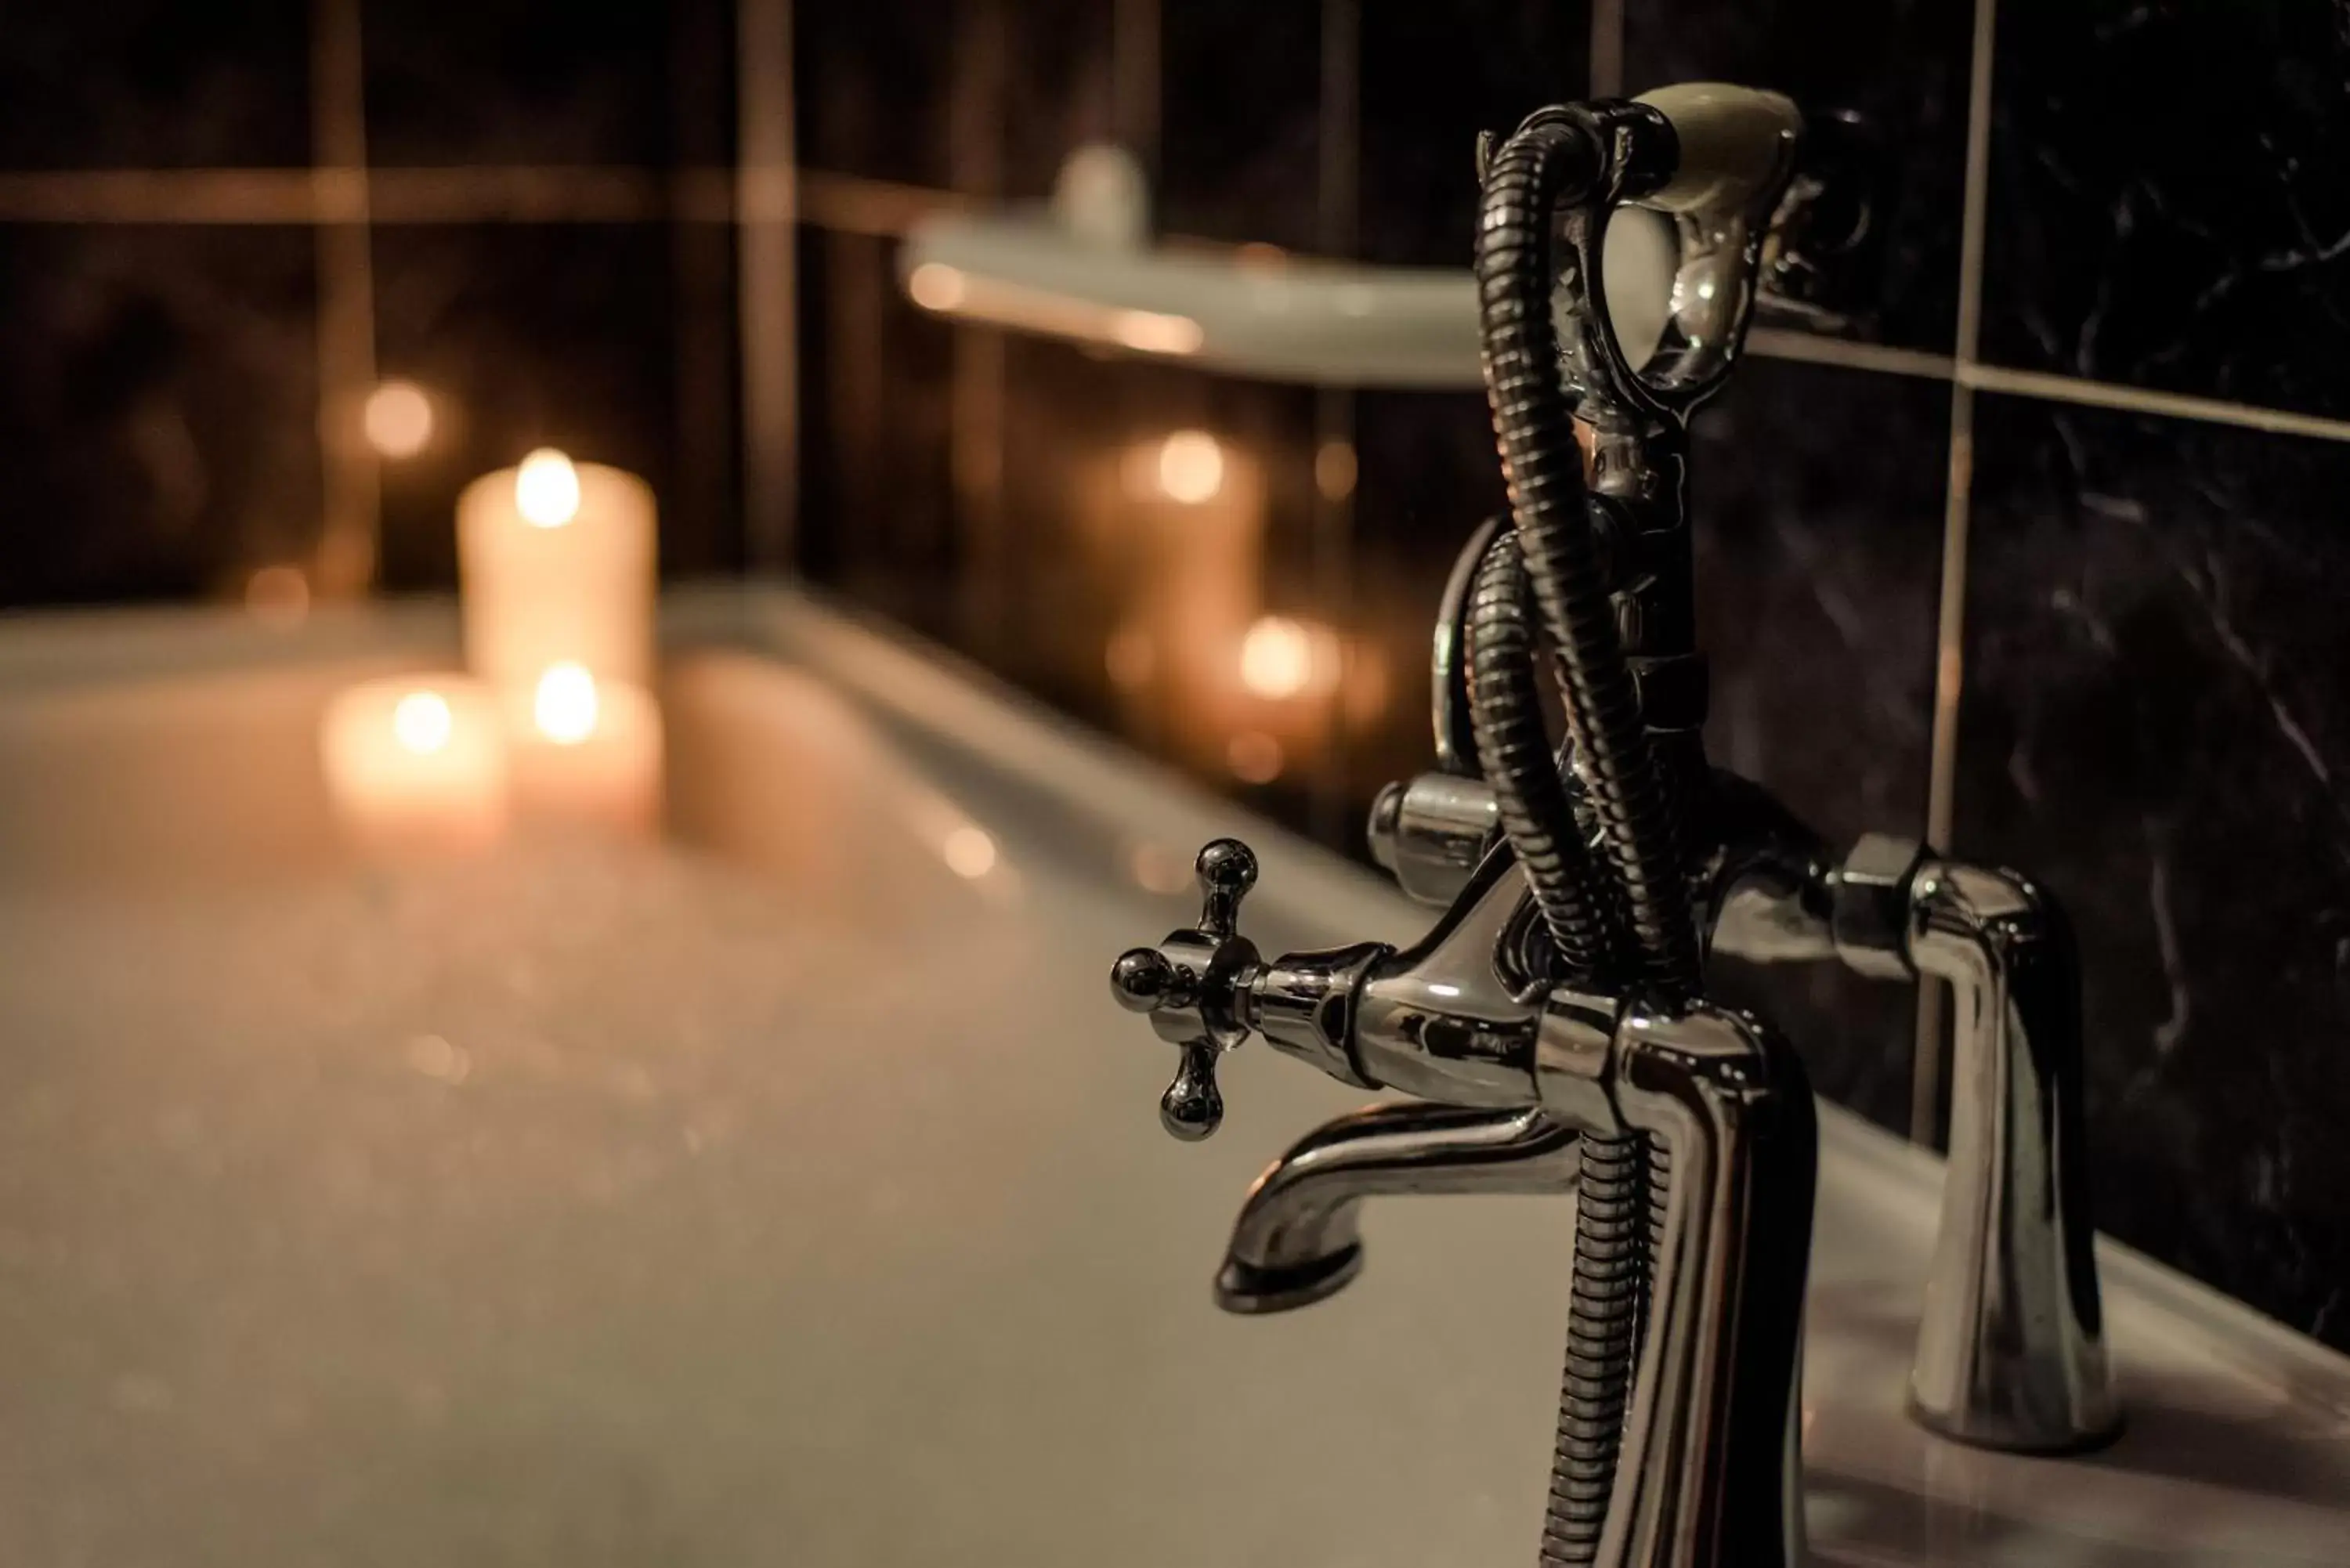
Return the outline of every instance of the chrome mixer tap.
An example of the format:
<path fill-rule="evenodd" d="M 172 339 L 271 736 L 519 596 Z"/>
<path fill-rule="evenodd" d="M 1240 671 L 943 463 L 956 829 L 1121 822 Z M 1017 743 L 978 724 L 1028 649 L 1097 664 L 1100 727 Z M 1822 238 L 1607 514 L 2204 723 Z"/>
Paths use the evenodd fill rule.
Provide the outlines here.
<path fill-rule="evenodd" d="M 1964 976 L 1972 1024 L 2006 1048 L 2028 1032 L 2035 1075 L 1996 1077 L 1997 1115 L 1960 1120 L 1999 1162 L 1986 1203 L 1953 1202 L 1942 1242 L 1998 1231 L 1955 1271 L 1959 1322 L 2006 1292 L 2023 1314 L 1941 1343 L 1915 1386 L 1921 1415 L 1962 1437 L 2000 1441 L 2058 1411 L 2002 1381 L 2049 1348 L 2069 1355 L 2076 1417 L 2102 1392 L 2092 1272 L 2045 1293 L 2047 1265 L 2087 1259 L 2085 1223 L 2002 1251 L 2017 1202 L 2075 1221 L 2078 1187 L 2062 1185 L 2079 1139 L 2050 1140 L 2039 1163 L 2015 1146 L 2033 1127 L 2058 1128 L 2078 1098 L 2037 1068 L 2078 1045 L 2061 1027 L 2069 958 L 2029 885 L 1867 841 L 1840 866 L 1757 787 L 1707 768 L 1684 493 L 1687 418 L 1723 383 L 1741 349 L 1768 239 L 1786 214 L 1802 120 L 1777 95 L 1702 85 L 1536 112 L 1505 140 L 1481 142 L 1477 271 L 1486 377 L 1512 510 L 1472 538 L 1449 586 L 1435 639 L 1439 772 L 1387 791 L 1372 816 L 1373 848 L 1411 894 L 1445 909 L 1421 941 L 1265 956 L 1239 929 L 1255 860 L 1232 839 L 1201 850 L 1200 922 L 1116 961 L 1112 992 L 1181 1053 L 1160 1116 L 1178 1137 L 1206 1137 L 1222 1116 L 1216 1063 L 1252 1035 L 1343 1082 L 1415 1096 L 1339 1118 L 1295 1145 L 1251 1190 L 1216 1282 L 1219 1303 L 1236 1312 L 1275 1312 L 1319 1302 L 1356 1276 L 1359 1202 L 1380 1193 L 1576 1190 L 1575 1284 L 1551 1496 L 1541 1540 L 1544 1564 L 1789 1568 L 1802 1557 L 1796 1369 L 1815 1179 L 1816 1121 L 1801 1060 L 1765 1023 L 1707 999 L 1710 950 Z M 1615 340 L 1598 262 L 1610 213 L 1630 202 L 1671 213 L 1682 242 L 1672 317 L 1655 354 L 1636 370 Z M 1538 702 L 1544 663 L 1556 674 L 1569 733 L 1555 744 Z M 2087 1308 L 2070 1338 L 2029 1314 L 2053 1301 Z"/>

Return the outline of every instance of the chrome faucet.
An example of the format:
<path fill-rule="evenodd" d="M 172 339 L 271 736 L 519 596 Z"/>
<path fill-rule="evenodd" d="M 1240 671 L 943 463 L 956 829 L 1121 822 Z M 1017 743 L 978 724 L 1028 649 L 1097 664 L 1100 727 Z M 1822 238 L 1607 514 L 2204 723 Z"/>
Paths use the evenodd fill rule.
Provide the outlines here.
<path fill-rule="evenodd" d="M 1704 763 L 1705 667 L 1696 646 L 1684 495 L 1688 418 L 1733 368 L 1767 259 L 1783 265 L 1792 209 L 1820 185 L 1795 178 L 1802 119 L 1776 95 L 1705 85 L 1535 112 L 1504 141 L 1481 138 L 1477 270 L 1487 382 L 1512 508 L 1472 537 L 1449 583 L 1433 644 L 1439 771 L 1384 792 L 1371 817 L 1372 849 L 1409 894 L 1445 911 L 1412 948 L 1373 943 L 1265 957 L 1238 929 L 1255 861 L 1232 839 L 1200 853 L 1201 920 L 1116 961 L 1112 992 L 1181 1053 L 1160 1116 L 1177 1137 L 1206 1137 L 1222 1116 L 1216 1062 L 1252 1035 L 1345 1083 L 1414 1096 L 1337 1119 L 1293 1147 L 1251 1189 L 1215 1283 L 1222 1306 L 1256 1314 L 1312 1304 L 1358 1272 L 1360 1202 L 1394 1192 L 1577 1191 L 1572 1314 L 1543 1562 L 1619 1568 L 1792 1568 L 1803 1556 L 1797 1362 L 1815 1180 L 1816 1122 L 1801 1060 L 1764 1022 L 1708 1000 L 1703 975 L 1712 951 L 1771 960 L 1841 959 L 1871 973 L 1933 972 L 1960 986 L 1973 1106 L 1954 1119 L 1953 1177 L 1914 1396 L 1921 1418 L 1964 1439 L 2041 1449 L 2083 1442 L 2108 1416 L 2077 1160 L 2078 1028 L 2067 1029 L 2072 963 L 2051 905 L 2026 884 L 1870 838 L 1840 864 L 1760 788 Z M 1617 343 L 1598 264 L 1611 212 L 1635 201 L 1672 213 L 1681 237 L 1673 312 L 1655 355 L 1636 370 Z M 1545 658 L 1556 672 L 1570 731 L 1563 746 L 1547 735 L 1537 699 Z"/>
<path fill-rule="evenodd" d="M 1906 837 L 1865 834 L 1841 862 L 1752 784 L 1721 774 L 1716 800 L 1734 803 L 1716 818 L 1708 894 L 1713 953 L 1761 963 L 1839 961 L 1862 976 L 1901 981 L 1923 976 L 1951 987 L 1956 1022 L 1950 1148 L 1940 1220 L 1910 1378 L 1910 1412 L 1930 1430 L 1979 1447 L 2054 1454 L 2099 1447 L 2120 1429 L 2109 1386 L 2085 1180 L 2077 957 L 2060 906 L 2022 874 L 1945 859 Z M 1466 881 L 1451 874 L 1493 796 L 1482 781 L 1436 772 L 1382 792 L 1370 825 L 1374 853 L 1420 901 L 1439 902 Z"/>
<path fill-rule="evenodd" d="M 1376 943 L 1265 958 L 1234 927 L 1256 866 L 1244 846 L 1213 841 L 1198 857 L 1204 908 L 1199 925 L 1120 956 L 1112 971 L 1114 994 L 1183 1052 L 1160 1114 L 1177 1137 L 1205 1137 L 1222 1116 L 1214 1062 L 1251 1034 L 1347 1084 L 1405 1090 L 1430 1103 L 1380 1105 L 1336 1120 L 1295 1147 L 1260 1179 L 1243 1207 L 1215 1287 L 1221 1304 L 1244 1314 L 1285 1310 L 1321 1301 L 1353 1279 L 1362 1256 L 1353 1220 L 1361 1199 L 1384 1193 L 1566 1191 L 1593 1139 L 1652 1139 L 1670 1165 L 1671 1181 L 1596 1206 L 1588 1168 L 1579 1223 L 1605 1227 L 1620 1243 L 1596 1315 L 1647 1322 L 1636 1366 L 1569 1367 L 1545 1557 L 1557 1562 L 1795 1563 L 1800 1557 L 1793 1398 L 1813 1198 L 1815 1127 L 1800 1062 L 1757 1020 L 1702 1001 L 1591 992 L 1552 981 L 1521 869 L 1506 844 L 1494 846 L 1436 929 L 1408 951 Z M 1735 1559 L 1716 1556 L 1712 1543 L 1744 1542 Z"/>

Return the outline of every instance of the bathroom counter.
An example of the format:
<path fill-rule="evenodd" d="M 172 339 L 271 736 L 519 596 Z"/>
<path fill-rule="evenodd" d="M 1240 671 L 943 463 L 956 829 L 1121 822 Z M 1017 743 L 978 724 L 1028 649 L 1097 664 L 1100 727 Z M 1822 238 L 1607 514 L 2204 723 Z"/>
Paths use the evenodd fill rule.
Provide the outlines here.
<path fill-rule="evenodd" d="M 1262 1320 L 1219 1314 L 1208 1286 L 1241 1192 L 1267 1158 L 1358 1096 L 1255 1046 L 1227 1064 L 1224 1130 L 1191 1147 L 1160 1134 L 1154 1107 L 1173 1054 L 1107 998 L 1108 961 L 1194 912 L 1180 875 L 1204 837 L 1237 832 L 1263 863 L 1246 929 L 1276 946 L 1415 935 L 1426 918 L 1368 874 L 1284 836 L 884 633 L 772 589 L 681 598 L 663 699 L 673 749 L 670 836 L 658 843 L 528 832 L 473 860 L 369 868 L 339 847 L 312 760 L 319 707 L 358 675 L 446 659 L 454 617 L 430 606 L 273 633 L 203 616 L 21 618 L 0 628 L 0 1560 L 24 1563 L 853 1564 L 1502 1564 L 1531 1562 L 1544 1496 L 1565 1306 L 1569 1199 L 1455 1198 L 1373 1206 L 1363 1279 L 1324 1306 Z M 1804 1410 L 1813 1552 L 1820 1563 L 2275 1568 L 2350 1562 L 2350 1363 L 2129 1253 L 2107 1250 L 2104 1282 L 2126 1435 L 2105 1454 L 2054 1462 L 1977 1453 L 1928 1438 L 1899 1409 L 1939 1177 L 1936 1161 L 1835 1111 L 1826 1113 Z"/>

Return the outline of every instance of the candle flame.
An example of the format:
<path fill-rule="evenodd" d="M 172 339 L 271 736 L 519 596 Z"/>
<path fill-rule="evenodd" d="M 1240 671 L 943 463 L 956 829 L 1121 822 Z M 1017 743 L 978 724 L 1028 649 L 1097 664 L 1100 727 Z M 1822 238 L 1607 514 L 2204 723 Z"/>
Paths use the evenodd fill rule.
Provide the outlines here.
<path fill-rule="evenodd" d="M 416 691 L 400 697 L 393 710 L 392 722 L 395 739 L 406 750 L 417 755 L 434 755 L 448 747 L 453 732 L 453 717 L 445 697 L 430 691 Z"/>
<path fill-rule="evenodd" d="M 597 729 L 600 705 L 597 684 L 588 669 L 575 662 L 562 662 L 547 668 L 541 676 L 535 690 L 533 715 L 536 726 L 546 738 L 559 745 L 576 745 L 587 740 Z"/>
<path fill-rule="evenodd" d="M 517 509 L 525 521 L 540 528 L 556 528 L 572 522 L 579 510 L 581 495 L 577 472 L 568 456 L 553 448 L 541 448 L 525 456 L 515 473 L 515 498 Z"/>

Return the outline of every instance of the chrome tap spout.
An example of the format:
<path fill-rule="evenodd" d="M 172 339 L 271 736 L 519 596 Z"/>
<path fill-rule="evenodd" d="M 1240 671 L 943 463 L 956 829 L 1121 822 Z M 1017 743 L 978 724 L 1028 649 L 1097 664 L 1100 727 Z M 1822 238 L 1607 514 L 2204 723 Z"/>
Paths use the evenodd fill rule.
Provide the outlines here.
<path fill-rule="evenodd" d="M 1357 1276 L 1364 1255 L 1357 1221 L 1364 1200 L 1376 1197 L 1464 1193 L 1546 1194 L 1571 1191 L 1576 1179 L 1575 1133 L 1538 1108 L 1495 1109 L 1411 1102 L 1368 1106 L 1326 1123 L 1292 1147 L 1256 1179 L 1241 1208 L 1214 1288 L 1219 1306 L 1238 1314 L 1270 1314 L 1308 1305 L 1332 1295 Z"/>

